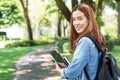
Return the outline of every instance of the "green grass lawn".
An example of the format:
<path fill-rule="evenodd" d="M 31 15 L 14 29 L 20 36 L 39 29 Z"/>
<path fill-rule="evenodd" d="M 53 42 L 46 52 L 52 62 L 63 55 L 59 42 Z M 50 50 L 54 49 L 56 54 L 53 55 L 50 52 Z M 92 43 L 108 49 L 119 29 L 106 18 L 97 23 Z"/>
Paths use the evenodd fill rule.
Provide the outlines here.
<path fill-rule="evenodd" d="M 40 46 L 34 46 L 30 47 L 24 47 L 10 48 L 4 48 L 0 49 L 0 80 L 11 80 L 12 73 L 14 70 L 14 64 L 16 60 L 20 58 L 20 57 L 28 52 L 29 52 L 37 48 L 40 48 Z"/>
<path fill-rule="evenodd" d="M 115 46 L 112 52 L 108 52 L 108 53 L 112 53 L 116 60 L 119 67 L 120 69 L 120 46 Z"/>

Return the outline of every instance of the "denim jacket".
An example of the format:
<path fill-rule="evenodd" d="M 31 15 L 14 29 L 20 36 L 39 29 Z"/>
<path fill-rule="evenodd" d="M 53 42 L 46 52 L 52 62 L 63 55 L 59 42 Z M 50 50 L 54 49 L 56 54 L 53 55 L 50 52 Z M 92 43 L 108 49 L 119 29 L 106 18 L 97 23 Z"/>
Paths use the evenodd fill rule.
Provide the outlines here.
<path fill-rule="evenodd" d="M 76 45 L 76 48 L 74 52 L 73 58 L 71 62 L 68 67 L 64 68 L 62 72 L 61 71 L 61 76 L 62 78 L 66 78 L 68 80 L 87 80 L 86 77 L 85 72 L 84 74 L 84 69 L 85 65 L 90 78 L 90 80 L 94 80 L 94 78 L 95 78 L 98 66 L 98 53 L 97 49 L 95 45 L 90 39 L 86 37 L 82 37 L 78 42 Z"/>

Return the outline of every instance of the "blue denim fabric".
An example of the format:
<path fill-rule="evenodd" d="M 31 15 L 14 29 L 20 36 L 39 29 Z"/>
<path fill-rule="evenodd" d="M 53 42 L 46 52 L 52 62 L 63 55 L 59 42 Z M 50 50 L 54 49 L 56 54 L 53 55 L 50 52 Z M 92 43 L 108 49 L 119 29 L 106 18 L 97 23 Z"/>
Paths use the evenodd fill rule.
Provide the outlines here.
<path fill-rule="evenodd" d="M 88 38 L 86 37 L 82 37 L 78 42 L 76 45 L 76 49 L 75 49 L 72 61 L 70 65 L 66 68 L 64 68 L 61 74 L 62 79 L 63 78 L 66 78 L 68 80 L 87 80 L 86 77 L 85 72 L 84 74 L 84 69 L 85 65 L 87 67 L 87 71 L 90 77 L 90 80 L 94 80 L 94 78 L 95 78 L 98 66 L 98 52 L 96 47 L 92 41 Z M 76 78 L 78 79 L 75 79 Z"/>

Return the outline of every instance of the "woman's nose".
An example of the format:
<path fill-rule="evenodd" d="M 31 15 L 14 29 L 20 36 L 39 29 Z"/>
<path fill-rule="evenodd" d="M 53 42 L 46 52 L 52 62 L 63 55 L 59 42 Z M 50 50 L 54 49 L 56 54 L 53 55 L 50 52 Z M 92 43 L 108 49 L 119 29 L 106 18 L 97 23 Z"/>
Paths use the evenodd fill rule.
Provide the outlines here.
<path fill-rule="evenodd" d="M 81 23 L 77 20 L 75 22 L 76 25 Z"/>

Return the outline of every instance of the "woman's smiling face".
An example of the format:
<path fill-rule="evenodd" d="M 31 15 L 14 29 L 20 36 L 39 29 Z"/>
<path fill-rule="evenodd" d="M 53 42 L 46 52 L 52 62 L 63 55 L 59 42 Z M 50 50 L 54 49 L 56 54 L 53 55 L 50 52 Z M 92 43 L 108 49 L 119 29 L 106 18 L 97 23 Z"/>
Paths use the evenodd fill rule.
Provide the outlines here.
<path fill-rule="evenodd" d="M 86 27 L 87 29 L 88 24 L 88 20 L 86 16 L 85 17 L 84 13 L 78 10 L 77 10 L 73 12 L 72 15 L 73 21 L 73 25 L 75 29 L 77 32 L 77 33 L 81 33 L 81 32 L 85 31 Z"/>

